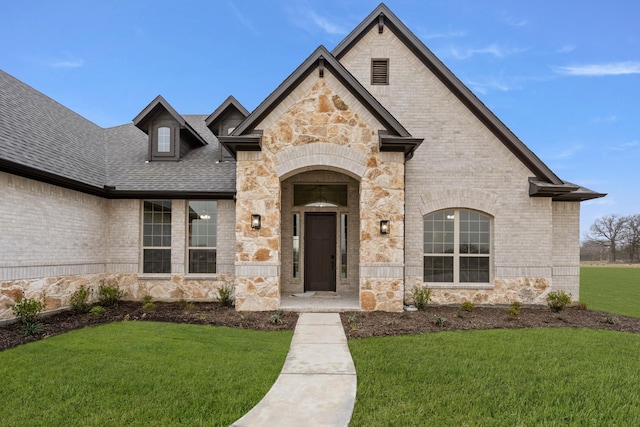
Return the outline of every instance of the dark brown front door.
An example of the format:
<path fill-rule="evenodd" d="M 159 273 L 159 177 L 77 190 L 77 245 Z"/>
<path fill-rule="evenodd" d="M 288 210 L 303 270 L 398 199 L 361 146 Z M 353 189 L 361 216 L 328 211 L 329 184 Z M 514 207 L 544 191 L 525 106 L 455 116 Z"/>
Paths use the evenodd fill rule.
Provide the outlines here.
<path fill-rule="evenodd" d="M 336 291 L 336 213 L 306 213 L 305 218 L 305 253 L 304 278 L 305 282 L 304 287 L 305 291 Z"/>

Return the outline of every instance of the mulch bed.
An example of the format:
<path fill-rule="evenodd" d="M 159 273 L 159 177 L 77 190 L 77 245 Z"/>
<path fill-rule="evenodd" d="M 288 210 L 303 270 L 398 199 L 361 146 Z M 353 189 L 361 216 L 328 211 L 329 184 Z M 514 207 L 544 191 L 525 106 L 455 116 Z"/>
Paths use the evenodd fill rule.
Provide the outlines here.
<path fill-rule="evenodd" d="M 429 308 L 425 311 L 393 313 L 379 312 L 346 312 L 340 314 L 347 338 L 356 338 L 410 334 L 429 332 L 455 330 L 511 328 L 556 327 L 588 327 L 635 333 L 640 332 L 640 318 L 570 308 L 560 313 L 553 312 L 547 308 L 522 308 L 519 317 L 510 316 L 505 307 L 474 307 L 471 312 L 461 311 L 458 307 L 438 306 Z M 118 321 L 150 321 L 204 324 L 261 330 L 293 330 L 298 318 L 298 312 L 238 312 L 232 307 L 224 307 L 217 303 L 155 303 L 153 311 L 143 311 L 141 302 L 120 302 L 117 306 L 108 307 L 104 314 L 97 316 L 87 313 L 62 312 L 42 318 L 43 329 L 36 336 L 26 337 L 18 324 L 0 325 L 0 350 L 89 326 Z M 437 324 L 437 319 L 445 319 L 443 323 Z"/>

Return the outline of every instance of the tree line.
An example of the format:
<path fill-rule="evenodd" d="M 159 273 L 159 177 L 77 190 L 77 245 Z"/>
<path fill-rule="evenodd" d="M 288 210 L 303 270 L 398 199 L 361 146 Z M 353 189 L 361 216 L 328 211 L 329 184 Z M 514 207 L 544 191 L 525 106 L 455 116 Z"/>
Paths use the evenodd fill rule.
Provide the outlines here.
<path fill-rule="evenodd" d="M 623 261 L 631 263 L 640 262 L 640 214 L 625 216 L 612 214 L 606 215 L 598 219 L 591 225 L 590 230 L 586 236 L 586 240 L 581 244 L 581 260 L 586 261 L 605 261 L 614 262 Z"/>

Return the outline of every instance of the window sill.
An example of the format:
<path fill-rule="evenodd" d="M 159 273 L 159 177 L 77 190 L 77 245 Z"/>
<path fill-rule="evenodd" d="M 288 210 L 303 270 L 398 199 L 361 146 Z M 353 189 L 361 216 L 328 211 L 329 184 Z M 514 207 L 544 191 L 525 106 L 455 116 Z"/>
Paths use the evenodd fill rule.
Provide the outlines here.
<path fill-rule="evenodd" d="M 496 287 L 494 285 L 486 283 L 427 283 L 423 283 L 427 288 L 434 289 L 468 289 L 481 290 L 485 289 L 488 290 L 492 290 Z"/>
<path fill-rule="evenodd" d="M 200 273 L 198 274 L 188 274 L 184 275 L 184 279 L 187 280 L 217 280 L 217 273 L 213 273 L 209 274 Z"/>
<path fill-rule="evenodd" d="M 169 273 L 143 273 L 138 275 L 138 279 L 141 280 L 171 280 L 172 275 Z"/>

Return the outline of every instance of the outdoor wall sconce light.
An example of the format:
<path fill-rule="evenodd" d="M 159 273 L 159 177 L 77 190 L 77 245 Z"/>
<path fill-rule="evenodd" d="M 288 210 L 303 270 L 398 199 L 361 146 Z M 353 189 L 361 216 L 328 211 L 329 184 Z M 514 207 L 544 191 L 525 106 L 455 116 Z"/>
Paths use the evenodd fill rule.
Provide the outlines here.
<path fill-rule="evenodd" d="M 261 227 L 261 218 L 260 214 L 252 214 L 251 217 L 251 228 L 255 230 L 259 230 Z"/>
<path fill-rule="evenodd" d="M 380 234 L 384 235 L 389 234 L 390 230 L 390 221 L 388 220 L 381 220 L 380 223 Z"/>

